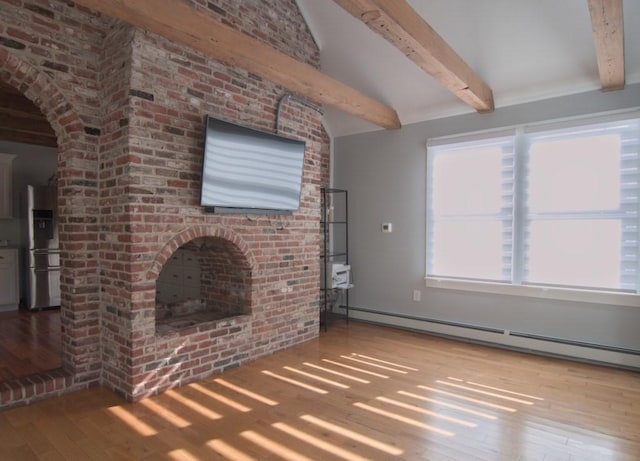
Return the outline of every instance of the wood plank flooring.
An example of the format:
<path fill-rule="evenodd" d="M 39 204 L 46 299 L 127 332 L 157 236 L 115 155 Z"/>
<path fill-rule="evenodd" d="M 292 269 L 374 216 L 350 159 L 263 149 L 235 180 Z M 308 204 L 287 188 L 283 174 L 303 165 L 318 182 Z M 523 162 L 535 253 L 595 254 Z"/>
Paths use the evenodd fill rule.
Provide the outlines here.
<path fill-rule="evenodd" d="M 58 368 L 61 366 L 61 351 L 60 310 L 50 310 L 29 312 L 25 311 L 5 312 L 0 313 L 0 381 L 12 379 Z"/>
<path fill-rule="evenodd" d="M 104 389 L 96 388 L 0 413 L 0 460 L 296 460 L 386 460 L 623 461 L 640 460 L 640 373 L 529 355 L 452 341 L 352 321 L 348 327 L 338 321 L 318 339 L 227 372 L 130 405 Z"/>

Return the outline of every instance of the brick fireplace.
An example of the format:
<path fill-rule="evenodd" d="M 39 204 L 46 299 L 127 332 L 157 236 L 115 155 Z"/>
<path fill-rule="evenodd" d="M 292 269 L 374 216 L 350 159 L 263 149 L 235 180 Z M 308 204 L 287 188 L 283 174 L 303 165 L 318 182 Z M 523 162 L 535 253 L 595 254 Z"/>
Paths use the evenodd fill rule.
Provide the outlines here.
<path fill-rule="evenodd" d="M 290 98 L 281 108 L 280 133 L 306 142 L 301 208 L 291 215 L 208 215 L 199 205 L 205 114 L 273 133 L 278 105 L 286 90 L 257 76 L 118 21 L 96 15 L 63 0 L 1 3 L 0 79 L 19 89 L 43 111 L 59 137 L 58 162 L 62 280 L 63 369 L 51 374 L 57 380 L 51 385 L 46 376 L 0 386 L 2 405 L 14 405 L 100 383 L 131 401 L 216 373 L 311 338 L 318 335 L 320 188 L 328 182 L 329 142 L 319 114 Z M 300 60 L 318 66 L 319 53 L 294 0 L 266 0 L 259 2 L 219 0 L 205 2 L 193 0 L 194 6 Z"/>
<path fill-rule="evenodd" d="M 154 256 L 153 261 L 142 271 L 137 296 L 139 316 L 133 326 L 139 328 L 139 339 L 129 351 L 118 334 L 127 323 L 125 313 L 105 306 L 116 323 L 110 330 L 115 334 L 102 344 L 109 356 L 131 363 L 131 375 L 134 399 L 236 366 L 246 361 L 318 335 L 317 264 L 313 255 L 305 254 L 304 247 L 295 235 L 298 231 L 295 218 L 258 218 L 263 228 L 253 227 L 254 218 L 229 217 L 227 225 L 195 225 L 172 236 Z M 164 280 L 191 277 L 185 295 L 174 304 L 161 302 Z M 194 275 L 199 273 L 199 297 L 188 299 L 195 291 Z M 104 373 L 111 373 L 109 365 L 118 366 L 120 362 L 104 360 Z M 175 286 L 164 292 L 172 294 L 182 288 L 181 295 L 185 293 L 184 286 Z M 234 230 L 234 221 L 246 224 L 247 228 Z M 249 244 L 242 234 L 247 232 L 254 238 Z M 117 349 L 109 350 L 110 345 Z"/>

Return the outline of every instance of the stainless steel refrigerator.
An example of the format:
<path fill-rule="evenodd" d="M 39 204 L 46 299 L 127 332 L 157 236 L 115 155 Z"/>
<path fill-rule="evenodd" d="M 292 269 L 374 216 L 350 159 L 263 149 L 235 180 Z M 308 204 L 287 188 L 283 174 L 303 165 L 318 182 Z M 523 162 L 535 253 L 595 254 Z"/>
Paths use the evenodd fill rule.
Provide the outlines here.
<path fill-rule="evenodd" d="M 27 194 L 28 214 L 28 286 L 27 309 L 36 309 L 60 306 L 60 255 L 57 216 L 57 190 L 55 186 L 28 186 Z"/>

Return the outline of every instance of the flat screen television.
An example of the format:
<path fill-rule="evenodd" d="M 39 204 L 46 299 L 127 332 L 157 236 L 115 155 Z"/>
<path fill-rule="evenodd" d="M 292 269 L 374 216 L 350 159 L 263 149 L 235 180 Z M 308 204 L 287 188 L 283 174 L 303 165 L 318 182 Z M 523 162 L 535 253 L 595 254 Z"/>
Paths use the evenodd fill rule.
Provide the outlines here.
<path fill-rule="evenodd" d="M 305 142 L 287 138 L 281 136 L 252 129 L 207 116 L 206 118 L 205 141 L 201 194 L 201 204 L 208 212 L 221 213 L 273 213 L 284 214 L 291 213 L 299 208 L 303 173 Z"/>

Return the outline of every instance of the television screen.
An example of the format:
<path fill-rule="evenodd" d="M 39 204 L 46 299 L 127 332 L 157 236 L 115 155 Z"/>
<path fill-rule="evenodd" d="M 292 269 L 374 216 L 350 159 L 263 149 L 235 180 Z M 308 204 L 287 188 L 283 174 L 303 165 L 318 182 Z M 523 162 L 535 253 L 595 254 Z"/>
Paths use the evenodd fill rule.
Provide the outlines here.
<path fill-rule="evenodd" d="M 291 212 L 299 208 L 302 182 L 305 145 L 303 141 L 295 140 L 237 125 L 207 116 L 206 122 L 205 141 L 201 196 L 201 205 L 214 212 L 251 212 L 270 211 Z"/>

